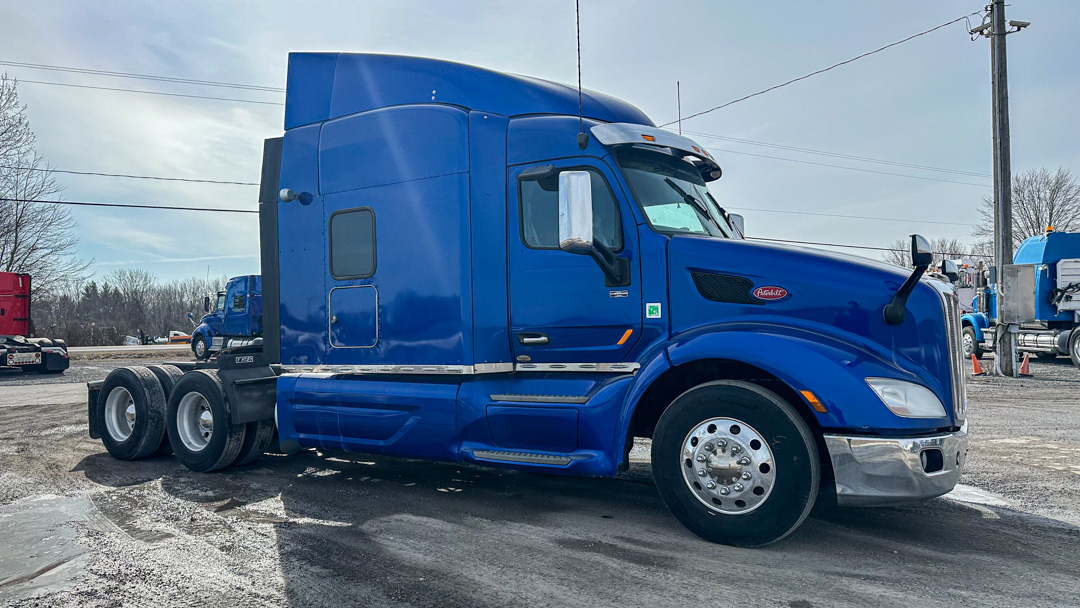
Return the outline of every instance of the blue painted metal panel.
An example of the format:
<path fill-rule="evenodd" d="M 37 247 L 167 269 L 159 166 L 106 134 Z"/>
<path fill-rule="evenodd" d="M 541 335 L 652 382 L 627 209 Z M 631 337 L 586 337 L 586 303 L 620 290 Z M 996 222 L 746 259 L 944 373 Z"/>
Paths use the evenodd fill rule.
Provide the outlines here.
<path fill-rule="evenodd" d="M 470 202 L 472 295 L 473 309 L 472 315 L 473 363 L 511 362 L 509 326 L 508 321 L 507 220 L 506 132 L 508 121 L 506 117 L 489 113 L 473 112 L 470 116 L 469 157 L 471 161 L 470 184 Z"/>
<path fill-rule="evenodd" d="M 458 173 L 469 172 L 468 139 L 468 117 L 461 109 L 439 105 L 412 105 L 385 108 L 329 121 L 323 125 L 319 150 L 320 190 L 323 195 L 339 192 Z"/>
<path fill-rule="evenodd" d="M 561 453 L 573 452 L 578 447 L 578 412 L 577 408 L 544 406 L 535 404 L 519 406 L 491 405 L 487 407 L 487 419 L 494 445 L 501 448 L 517 450 L 540 450 Z"/>
<path fill-rule="evenodd" d="M 432 59 L 389 55 L 357 54 L 291 53 L 289 65 L 289 92 L 286 98 L 286 129 L 309 123 L 390 106 L 433 102 L 510 116 L 535 113 L 577 115 L 579 98 L 576 87 L 528 77 L 501 73 L 472 66 Z M 652 125 L 647 116 L 629 103 L 598 92 L 583 90 L 581 98 L 583 116 L 609 122 L 629 122 Z M 328 63 L 335 62 L 334 74 L 328 74 Z"/>
<path fill-rule="evenodd" d="M 375 346 L 378 340 L 378 292 L 373 286 L 367 285 L 340 287 L 331 290 L 329 295 L 330 333 L 331 347 L 336 348 L 367 348 Z"/>
<path fill-rule="evenodd" d="M 578 144 L 579 123 L 576 116 L 560 116 L 547 115 L 514 118 L 510 122 L 507 134 L 507 164 L 512 166 L 541 160 L 571 157 L 590 156 L 600 158 L 609 157 L 609 150 L 590 135 L 587 146 L 583 151 Z M 587 134 L 591 127 L 602 123 L 586 119 L 582 125 Z"/>

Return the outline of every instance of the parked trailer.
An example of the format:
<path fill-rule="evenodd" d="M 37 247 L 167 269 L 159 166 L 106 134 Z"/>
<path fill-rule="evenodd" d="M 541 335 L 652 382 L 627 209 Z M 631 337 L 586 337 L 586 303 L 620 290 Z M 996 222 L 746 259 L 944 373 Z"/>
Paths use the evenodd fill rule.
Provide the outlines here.
<path fill-rule="evenodd" d="M 0 368 L 12 368 L 41 373 L 61 373 L 69 367 L 67 347 L 65 340 L 35 337 L 31 317 L 31 275 L 22 273 L 0 272 Z"/>
<path fill-rule="evenodd" d="M 1015 277 L 1015 296 L 1010 303 L 1019 328 L 1016 334 L 1016 352 L 1031 353 L 1041 358 L 1050 359 L 1068 355 L 1075 366 L 1080 367 L 1080 233 L 1055 232 L 1051 229 L 1044 234 L 1028 238 L 1017 248 L 1011 267 Z M 965 356 L 978 355 L 994 348 L 994 340 L 1004 327 L 993 316 L 997 310 L 997 285 L 983 282 L 974 301 L 973 311 L 961 317 Z"/>
<path fill-rule="evenodd" d="M 734 229 L 742 219 L 724 212 L 707 187 L 722 171 L 704 147 L 655 125 L 636 106 L 595 92 L 577 90 L 560 84 L 431 59 L 357 54 L 291 53 L 283 137 L 266 140 L 260 201 L 264 344 L 221 352 L 213 369 L 196 369 L 165 382 L 154 370 L 126 367 L 89 386 L 89 430 L 115 456 L 128 460 L 153 454 L 167 440 L 182 463 L 194 471 L 211 471 L 249 462 L 266 449 L 276 426 L 281 451 L 291 453 L 306 447 L 471 463 L 554 474 L 612 476 L 627 468 L 634 437 L 652 438 L 652 469 L 660 495 L 678 520 L 707 540 L 754 547 L 782 538 L 800 525 L 824 488 L 842 505 L 890 505 L 945 494 L 957 483 L 968 447 L 957 299 L 948 284 L 921 279 L 931 260 L 926 240 L 913 236 L 913 274 L 863 258 L 743 240 Z"/>

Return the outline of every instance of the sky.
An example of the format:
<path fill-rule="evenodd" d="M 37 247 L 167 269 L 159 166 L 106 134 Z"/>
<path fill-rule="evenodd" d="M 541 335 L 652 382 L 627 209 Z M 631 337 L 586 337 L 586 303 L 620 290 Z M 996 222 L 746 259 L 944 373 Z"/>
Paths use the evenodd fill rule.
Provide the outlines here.
<path fill-rule="evenodd" d="M 968 242 L 980 200 L 991 192 L 992 152 L 989 40 L 971 40 L 962 21 L 864 59 L 683 123 L 683 131 L 713 151 L 725 175 L 710 188 L 727 208 L 744 214 L 750 236 L 881 247 L 913 233 Z M 0 3 L 0 60 L 279 87 L 284 87 L 289 51 L 367 52 L 434 57 L 567 83 L 577 82 L 573 0 L 333 2 L 69 2 Z M 581 0 L 582 85 L 633 102 L 660 125 L 677 118 L 676 81 L 680 83 L 683 116 L 711 108 L 983 9 L 984 1 L 916 0 L 904 3 L 834 1 L 796 2 Z M 41 154 L 57 169 L 248 182 L 259 182 L 262 140 L 282 134 L 282 106 L 93 90 L 24 82 L 19 86 Z M 1006 17 L 1032 22 L 1031 27 L 1007 38 L 1013 170 L 1065 167 L 1080 176 L 1080 60 L 1078 2 L 1013 0 Z M 123 267 L 144 268 L 162 279 L 247 274 L 259 271 L 257 218 L 253 215 L 152 210 L 72 208 L 79 227 L 78 255 L 94 262 L 90 269 L 97 277 Z M 255 209 L 259 189 L 249 186 L 163 182 L 57 174 L 66 200 Z M 281 102 L 284 94 L 75 74 L 0 65 L 0 71 L 18 79 Z M 945 169 L 934 171 L 789 150 L 776 145 Z M 814 216 L 805 213 L 893 218 L 897 221 Z"/>

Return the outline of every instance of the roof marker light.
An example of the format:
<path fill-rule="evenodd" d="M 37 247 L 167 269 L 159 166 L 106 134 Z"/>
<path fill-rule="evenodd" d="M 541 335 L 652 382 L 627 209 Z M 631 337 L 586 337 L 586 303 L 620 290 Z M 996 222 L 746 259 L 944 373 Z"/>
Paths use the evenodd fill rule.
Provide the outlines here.
<path fill-rule="evenodd" d="M 641 137 L 646 141 L 653 142 L 655 141 L 655 137 L 651 135 L 642 134 Z"/>

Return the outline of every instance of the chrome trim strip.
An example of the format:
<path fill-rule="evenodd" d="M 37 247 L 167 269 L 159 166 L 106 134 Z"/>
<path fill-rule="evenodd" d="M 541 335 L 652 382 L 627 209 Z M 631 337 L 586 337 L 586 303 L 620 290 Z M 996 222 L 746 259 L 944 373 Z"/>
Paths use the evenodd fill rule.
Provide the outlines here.
<path fill-rule="evenodd" d="M 645 125 L 625 123 L 608 123 L 594 126 L 589 130 L 601 144 L 607 146 L 627 144 L 669 148 L 697 158 L 709 168 L 711 174 L 704 174 L 703 177 L 707 182 L 720 178 L 721 169 L 718 163 L 704 147 L 688 138 L 673 132 Z M 646 135 L 651 139 L 644 139 Z"/>
<path fill-rule="evenodd" d="M 562 465 L 567 465 L 572 462 L 572 458 L 565 456 L 518 452 L 505 452 L 485 450 L 474 450 L 470 452 L 474 458 L 479 459 L 506 462 L 537 464 Z"/>
<path fill-rule="evenodd" d="M 966 388 L 961 331 L 961 327 L 958 297 L 950 286 L 940 285 L 935 285 L 942 302 L 948 350 L 952 404 L 954 417 L 959 425 L 966 419 Z"/>
<path fill-rule="evenodd" d="M 640 363 L 539 363 L 533 364 L 489 363 L 470 365 L 431 365 L 427 364 L 405 365 L 282 365 L 283 372 L 292 374 L 301 373 L 352 374 L 411 374 L 434 375 L 467 375 L 521 372 L 585 372 L 608 373 L 632 373 L 640 368 Z"/>
<path fill-rule="evenodd" d="M 528 394 L 493 394 L 489 396 L 492 401 L 505 402 L 528 403 L 545 403 L 568 404 L 585 404 L 588 400 L 588 396 L 558 395 Z"/>

